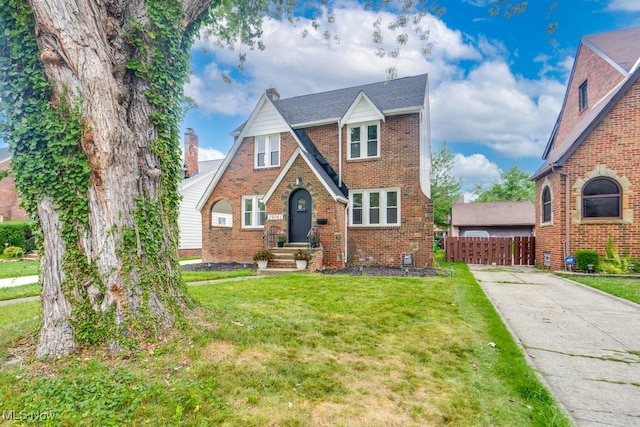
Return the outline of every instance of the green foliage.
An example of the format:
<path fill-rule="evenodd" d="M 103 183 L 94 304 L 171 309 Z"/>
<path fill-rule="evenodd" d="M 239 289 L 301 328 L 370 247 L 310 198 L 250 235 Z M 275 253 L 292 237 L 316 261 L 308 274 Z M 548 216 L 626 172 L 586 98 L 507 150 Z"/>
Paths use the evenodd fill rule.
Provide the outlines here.
<path fill-rule="evenodd" d="M 452 173 L 454 156 L 448 149 L 446 140 L 441 148 L 435 152 L 432 159 L 431 182 L 431 198 L 433 202 L 434 218 L 435 225 L 443 229 L 447 229 L 450 224 L 451 205 L 455 202 L 459 195 L 462 185 L 462 181 L 454 177 Z"/>
<path fill-rule="evenodd" d="M 26 222 L 6 222 L 4 223 L 0 223 L 0 245 L 5 246 L 16 246 L 22 248 L 24 252 L 28 252 L 34 249 L 34 243 L 32 229 L 30 224 Z"/>
<path fill-rule="evenodd" d="M 7 246 L 3 251 L 3 255 L 10 257 L 16 258 L 21 257 L 24 255 L 24 251 L 22 248 L 14 246 Z"/>
<path fill-rule="evenodd" d="M 606 246 L 605 251 L 605 255 L 600 266 L 600 271 L 607 274 L 626 274 L 628 271 L 628 259 L 620 257 L 612 237 L 609 237 Z"/>
<path fill-rule="evenodd" d="M 598 271 L 600 267 L 600 256 L 597 250 L 592 250 L 580 249 L 576 251 L 575 255 L 577 268 L 582 271 L 588 271 L 588 265 L 593 265 L 594 271 Z"/>
<path fill-rule="evenodd" d="M 253 261 L 270 261 L 274 258 L 274 254 L 269 250 L 265 249 L 261 249 L 261 250 L 256 251 L 253 256 Z"/>
<path fill-rule="evenodd" d="M 311 253 L 307 250 L 301 249 L 297 249 L 293 254 L 294 259 L 296 260 L 307 261 L 307 262 L 311 260 Z"/>
<path fill-rule="evenodd" d="M 530 201 L 534 204 L 535 194 L 535 183 L 529 180 L 529 174 L 521 169 L 516 165 L 506 171 L 502 171 L 500 181 L 494 183 L 487 189 L 477 183 L 473 191 L 477 198 L 473 201 L 478 202 L 518 201 Z"/>

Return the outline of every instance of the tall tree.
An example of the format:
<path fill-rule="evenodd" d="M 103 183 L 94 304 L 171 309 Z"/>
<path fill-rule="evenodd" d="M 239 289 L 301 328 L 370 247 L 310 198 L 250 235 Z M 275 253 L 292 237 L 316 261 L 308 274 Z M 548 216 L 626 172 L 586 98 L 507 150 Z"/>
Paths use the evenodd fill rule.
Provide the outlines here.
<path fill-rule="evenodd" d="M 459 196 L 463 181 L 453 176 L 454 156 L 449 150 L 446 141 L 445 141 L 438 151 L 433 153 L 432 158 L 431 187 L 431 196 L 433 203 L 435 225 L 443 229 L 447 229 L 450 224 L 450 220 L 451 206 Z"/>
<path fill-rule="evenodd" d="M 473 192 L 477 197 L 474 202 L 516 201 L 529 201 L 534 202 L 535 192 L 535 184 L 529 180 L 529 174 L 521 169 L 516 165 L 506 171 L 502 171 L 500 180 L 493 183 L 490 187 L 486 189 L 480 185 L 476 185 Z"/>
<path fill-rule="evenodd" d="M 180 274 L 177 256 L 178 239 L 177 220 L 179 174 L 181 162 L 178 126 L 181 115 L 182 90 L 189 71 L 189 50 L 202 21 L 216 22 L 220 36 L 248 41 L 259 34 L 259 25 L 269 6 L 269 2 L 219 2 L 212 7 L 213 0 L 0 0 L 0 90 L 3 136 L 13 151 L 12 169 L 26 209 L 39 224 L 43 317 L 36 355 L 43 359 L 71 354 L 77 346 L 106 342 L 112 350 L 134 344 L 137 340 L 162 333 L 178 323 L 191 303 Z"/>

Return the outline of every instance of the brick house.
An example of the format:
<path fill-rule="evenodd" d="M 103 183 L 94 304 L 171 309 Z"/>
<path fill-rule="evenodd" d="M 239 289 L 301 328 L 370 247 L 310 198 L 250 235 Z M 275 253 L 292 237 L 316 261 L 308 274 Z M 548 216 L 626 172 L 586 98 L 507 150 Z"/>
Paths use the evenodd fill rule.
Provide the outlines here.
<path fill-rule="evenodd" d="M 432 265 L 433 213 L 430 192 L 430 139 L 427 78 L 427 74 L 284 99 L 273 88 L 268 89 L 258 102 L 248 120 L 234 132 L 235 142 L 197 206 L 202 215 L 203 235 L 203 262 L 239 261 L 250 262 L 254 251 L 273 244 L 270 238 L 275 233 L 284 234 L 288 243 L 305 242 L 315 234 L 318 238 L 324 267 L 337 268 L 349 263 L 364 263 L 378 265 L 400 265 L 401 259 L 419 266 Z"/>
<path fill-rule="evenodd" d="M 0 222 L 15 221 L 28 221 L 28 215 L 20 206 L 21 202 L 16 189 L 14 178 L 10 175 L 0 180 Z M 12 155 L 7 147 L 2 147 L 0 150 L 0 171 L 6 171 L 10 169 Z"/>
<path fill-rule="evenodd" d="M 571 75 L 562 108 L 543 155 L 544 163 L 532 177 L 536 184 L 536 264 L 554 269 L 564 268 L 564 257 L 580 249 L 594 249 L 604 254 L 607 241 L 611 237 L 621 255 L 640 256 L 640 250 L 640 80 L 640 27 L 582 37 Z"/>

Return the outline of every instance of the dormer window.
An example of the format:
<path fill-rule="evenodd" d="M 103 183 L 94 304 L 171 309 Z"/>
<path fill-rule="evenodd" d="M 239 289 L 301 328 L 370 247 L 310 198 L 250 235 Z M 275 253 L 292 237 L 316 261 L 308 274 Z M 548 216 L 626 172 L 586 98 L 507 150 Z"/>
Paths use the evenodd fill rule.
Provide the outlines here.
<path fill-rule="evenodd" d="M 369 123 L 355 124 L 348 127 L 349 146 L 348 153 L 348 159 L 355 159 L 379 157 L 380 148 L 379 127 L 379 122 L 371 122 Z"/>
<path fill-rule="evenodd" d="M 261 136 L 255 138 L 255 167 L 258 168 L 274 167 L 280 165 L 280 136 L 278 133 L 277 135 Z"/>
<path fill-rule="evenodd" d="M 587 80 L 585 80 L 579 87 L 579 111 L 583 111 L 587 109 L 588 107 L 588 87 Z"/>

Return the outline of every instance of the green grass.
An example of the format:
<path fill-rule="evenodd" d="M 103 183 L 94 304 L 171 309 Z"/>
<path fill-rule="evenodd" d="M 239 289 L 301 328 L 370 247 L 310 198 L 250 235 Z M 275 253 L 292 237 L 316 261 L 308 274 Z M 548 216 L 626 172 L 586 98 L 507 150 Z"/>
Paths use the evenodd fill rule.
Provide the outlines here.
<path fill-rule="evenodd" d="M 255 271 L 251 269 L 240 269 L 242 270 L 230 271 L 183 271 L 182 275 L 184 280 L 188 283 L 193 282 L 209 281 L 240 277 L 245 277 L 254 275 Z M 41 288 L 37 282 L 33 284 L 3 288 L 0 288 L 0 301 L 35 296 L 40 296 Z"/>
<path fill-rule="evenodd" d="M 23 276 L 38 275 L 40 265 L 39 261 L 25 261 L 8 259 L 5 257 L 0 259 L 0 279 L 5 278 L 19 277 Z"/>
<path fill-rule="evenodd" d="M 600 277 L 596 275 L 590 276 L 584 276 L 572 275 L 570 276 L 563 276 L 572 280 L 592 287 L 615 296 L 640 304 L 640 279 L 634 278 L 612 277 Z"/>
<path fill-rule="evenodd" d="M 113 355 L 85 351 L 74 357 L 44 365 L 27 358 L 24 364 L 0 367 L 0 399 L 5 409 L 55 415 L 41 425 L 179 425 L 266 426 L 351 425 L 562 426 L 569 425 L 535 375 L 465 265 L 456 265 L 454 278 L 409 278 L 326 276 L 315 274 L 278 276 L 198 286 L 188 289 L 201 306 L 189 329 L 133 353 Z M 24 304 L 0 308 L 0 360 L 4 359 L 15 343 L 33 347 L 34 315 L 38 306 Z M 4 321 L 10 312 L 13 319 Z"/>

